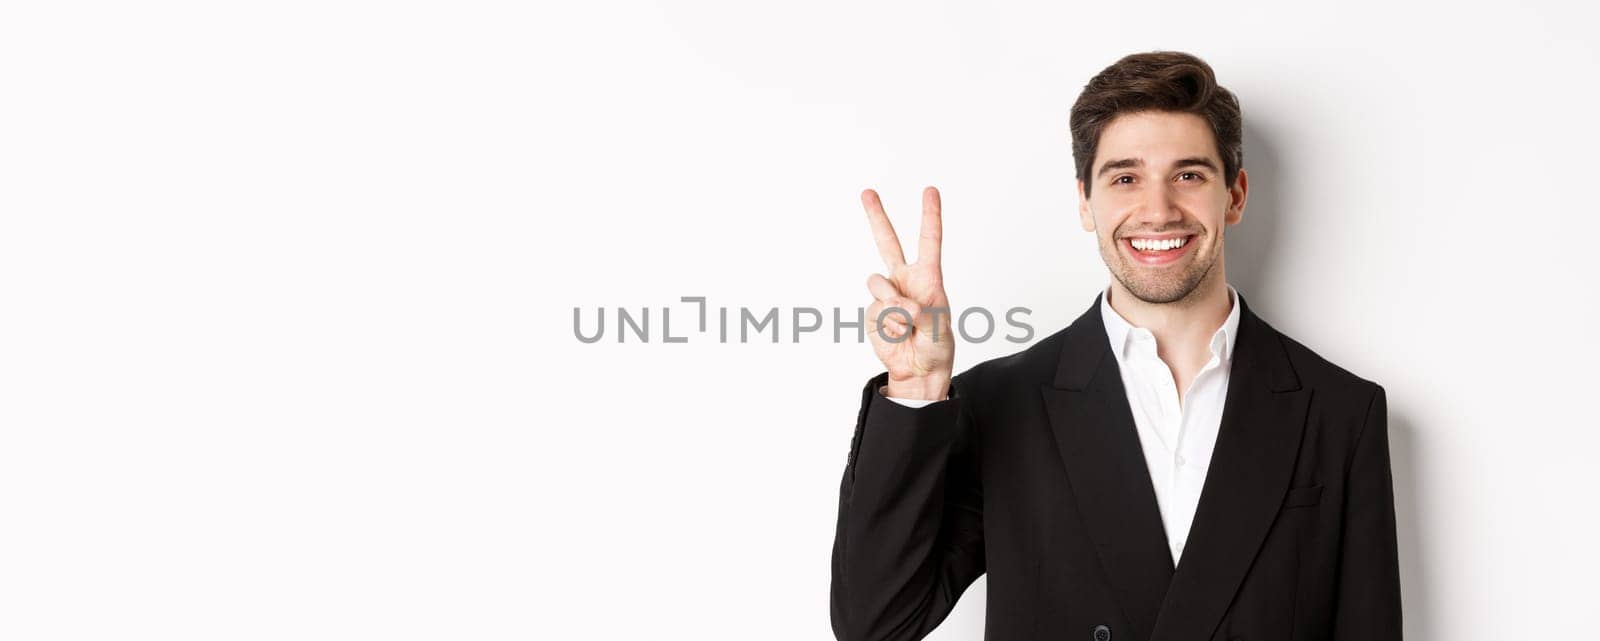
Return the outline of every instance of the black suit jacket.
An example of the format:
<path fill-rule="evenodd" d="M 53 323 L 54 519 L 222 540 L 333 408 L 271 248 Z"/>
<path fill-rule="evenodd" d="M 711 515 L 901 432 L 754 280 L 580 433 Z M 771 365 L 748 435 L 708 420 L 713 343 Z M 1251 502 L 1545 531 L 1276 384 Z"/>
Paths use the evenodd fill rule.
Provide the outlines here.
<path fill-rule="evenodd" d="M 1401 639 L 1400 589 L 1384 389 L 1329 362 L 1258 318 L 1239 295 L 1240 320 L 1219 434 L 1185 549 L 1174 569 L 1124 386 L 1096 302 L 1069 326 L 1019 353 L 979 364 L 953 378 L 951 399 L 918 408 L 904 407 L 878 394 L 888 375 L 880 372 L 865 387 L 842 483 L 832 560 L 831 617 L 835 635 L 843 641 L 919 640 L 945 619 L 967 586 L 988 573 L 986 641 L 1307 641 L 1385 641 Z"/>

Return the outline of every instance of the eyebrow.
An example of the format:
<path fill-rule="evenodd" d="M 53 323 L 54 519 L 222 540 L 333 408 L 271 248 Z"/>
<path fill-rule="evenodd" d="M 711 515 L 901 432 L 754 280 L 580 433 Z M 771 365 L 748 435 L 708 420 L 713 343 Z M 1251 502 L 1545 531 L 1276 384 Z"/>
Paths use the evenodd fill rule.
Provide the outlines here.
<path fill-rule="evenodd" d="M 1096 174 L 1096 178 L 1102 177 L 1109 172 L 1118 169 L 1135 168 L 1144 166 L 1142 159 L 1134 158 L 1123 158 L 1108 161 L 1104 163 Z M 1207 157 L 1190 157 L 1177 160 L 1172 165 L 1172 169 L 1195 166 L 1205 167 L 1217 173 L 1221 170 Z"/>

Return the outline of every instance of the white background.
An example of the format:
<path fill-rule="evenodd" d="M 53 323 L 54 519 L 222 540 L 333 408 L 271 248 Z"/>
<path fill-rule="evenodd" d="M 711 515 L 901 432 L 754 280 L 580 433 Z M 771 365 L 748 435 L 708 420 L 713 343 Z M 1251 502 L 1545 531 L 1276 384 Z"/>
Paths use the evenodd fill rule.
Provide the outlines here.
<path fill-rule="evenodd" d="M 1229 279 L 1269 322 L 1389 392 L 1408 639 L 1572 638 L 1592 632 L 1600 558 L 1594 546 L 1600 421 L 1595 418 L 1597 151 L 1595 15 L 1580 2 L 1501 7 L 1196 2 L 1079 4 L 639 2 L 548 6 L 474 2 L 76 3 L 9 3 L 0 13 L 0 637 L 8 639 L 828 639 L 828 566 L 838 490 L 862 383 L 879 369 L 868 346 L 817 334 L 746 345 L 695 332 L 684 296 L 705 296 L 713 308 L 861 307 L 878 261 L 856 195 L 874 186 L 908 238 L 924 184 L 944 191 L 947 287 L 955 306 L 1029 307 L 1037 341 L 1080 314 L 1109 280 L 1090 235 L 1078 229 L 1066 117 L 1084 81 L 1127 52 L 1178 48 L 1204 57 L 1243 102 L 1251 193 L 1243 224 L 1230 230 Z M 578 342 L 573 308 L 652 308 L 651 343 Z M 981 579 L 934 639 L 979 639 L 984 613 Z M 959 347 L 957 370 L 1019 348 L 999 339 Z M 661 343 L 660 307 L 688 343 Z"/>

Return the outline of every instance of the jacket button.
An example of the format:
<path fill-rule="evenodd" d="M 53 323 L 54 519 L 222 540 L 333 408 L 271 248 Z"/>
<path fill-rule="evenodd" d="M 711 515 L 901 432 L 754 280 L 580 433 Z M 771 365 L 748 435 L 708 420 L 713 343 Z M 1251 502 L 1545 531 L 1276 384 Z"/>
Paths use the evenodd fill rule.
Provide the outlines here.
<path fill-rule="evenodd" d="M 1111 629 L 1106 625 L 1102 624 L 1100 625 L 1096 625 L 1093 630 L 1093 641 L 1110 641 L 1111 637 Z"/>

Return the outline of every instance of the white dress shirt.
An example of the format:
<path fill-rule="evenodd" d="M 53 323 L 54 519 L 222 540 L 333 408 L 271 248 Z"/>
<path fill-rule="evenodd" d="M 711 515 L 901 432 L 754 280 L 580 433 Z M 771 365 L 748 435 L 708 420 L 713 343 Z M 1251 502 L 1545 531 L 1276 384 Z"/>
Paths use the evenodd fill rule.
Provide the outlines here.
<path fill-rule="evenodd" d="M 1235 289 L 1228 284 L 1230 312 L 1223 324 L 1213 333 L 1210 345 L 1211 356 L 1180 398 L 1171 370 L 1158 354 L 1154 335 L 1147 329 L 1133 326 L 1111 307 L 1108 301 L 1111 291 L 1109 285 L 1101 297 L 1100 311 L 1112 352 L 1116 357 L 1175 566 L 1179 560 L 1196 510 L 1216 441 L 1231 372 L 1232 353 L 1238 331 L 1239 311 Z M 909 407 L 920 407 L 934 401 L 886 397 Z"/>

